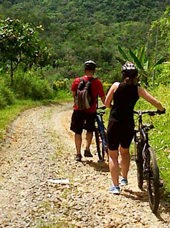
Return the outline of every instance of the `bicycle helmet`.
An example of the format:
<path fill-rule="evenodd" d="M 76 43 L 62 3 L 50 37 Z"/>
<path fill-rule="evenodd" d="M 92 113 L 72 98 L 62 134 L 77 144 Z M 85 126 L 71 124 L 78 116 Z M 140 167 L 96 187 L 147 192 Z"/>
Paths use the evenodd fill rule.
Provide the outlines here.
<path fill-rule="evenodd" d="M 122 72 L 123 78 L 130 77 L 128 78 L 133 78 L 137 77 L 138 73 L 138 71 L 134 64 L 131 62 L 127 61 L 122 67 Z"/>
<path fill-rule="evenodd" d="M 96 66 L 96 63 L 94 61 L 90 60 L 89 60 L 85 62 L 84 65 L 85 69 L 88 70 L 95 70 Z"/>

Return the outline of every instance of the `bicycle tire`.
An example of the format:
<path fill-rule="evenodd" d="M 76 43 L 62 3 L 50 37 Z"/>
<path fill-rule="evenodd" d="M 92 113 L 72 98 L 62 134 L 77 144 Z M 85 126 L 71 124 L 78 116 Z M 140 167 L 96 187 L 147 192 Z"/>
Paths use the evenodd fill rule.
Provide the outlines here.
<path fill-rule="evenodd" d="M 102 145 L 102 139 L 98 128 L 95 128 L 95 137 L 97 152 L 99 160 L 99 162 L 105 161 L 104 160 L 104 149 Z"/>
<path fill-rule="evenodd" d="M 137 180 L 138 186 L 142 191 L 143 187 L 143 162 L 142 151 L 142 147 L 140 139 L 139 141 L 135 142 L 136 158 L 137 174 Z"/>
<path fill-rule="evenodd" d="M 160 194 L 159 187 L 160 187 L 159 180 L 159 169 L 157 163 L 155 151 L 154 152 L 153 148 L 149 147 L 147 150 L 147 153 L 149 157 L 148 161 L 149 163 L 149 176 L 147 182 L 147 190 L 148 194 L 149 202 L 150 207 L 153 213 L 156 213 L 159 207 L 160 198 Z"/>
<path fill-rule="evenodd" d="M 107 141 L 107 137 L 106 130 L 105 128 L 102 135 L 101 133 L 102 145 L 104 145 L 104 147 L 102 149 L 102 158 L 104 162 L 105 159 L 105 155 L 107 154 L 108 157 L 108 152 Z"/>

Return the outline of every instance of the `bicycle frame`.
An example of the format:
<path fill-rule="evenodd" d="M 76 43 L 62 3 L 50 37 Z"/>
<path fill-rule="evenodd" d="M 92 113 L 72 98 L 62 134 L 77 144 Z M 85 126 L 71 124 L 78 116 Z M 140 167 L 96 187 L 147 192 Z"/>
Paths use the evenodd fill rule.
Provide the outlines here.
<path fill-rule="evenodd" d="M 149 130 L 153 129 L 154 127 L 154 125 L 152 124 L 143 124 L 142 115 L 145 114 L 149 114 L 151 116 L 155 115 L 158 112 L 152 111 L 134 111 L 134 113 L 138 115 L 138 127 L 136 131 L 135 129 L 135 132 L 134 137 L 135 141 L 139 139 L 139 137 L 141 141 L 143 146 L 146 150 L 150 145 L 149 144 L 149 139 L 148 134 Z M 138 134 L 139 132 L 139 136 Z"/>
<path fill-rule="evenodd" d="M 104 161 L 105 152 L 106 154 L 107 152 L 107 144 L 106 133 L 106 129 L 104 125 L 103 116 L 105 112 L 105 110 L 104 112 L 105 107 L 100 107 L 97 109 L 96 116 L 96 121 L 95 136 L 97 149 L 99 160 L 100 161 Z"/>
<path fill-rule="evenodd" d="M 147 114 L 151 116 L 158 114 L 156 111 L 134 111 L 134 113 L 138 115 L 138 122 L 137 127 L 138 125 L 137 131 L 136 129 L 134 133 L 134 137 L 136 152 L 136 157 L 137 173 L 138 187 L 143 190 L 143 180 L 146 180 L 147 185 L 147 189 L 150 207 L 153 213 L 156 213 L 158 209 L 160 196 L 159 191 L 160 184 L 159 179 L 159 169 L 157 165 L 157 162 L 155 153 L 152 147 L 150 147 L 148 134 L 149 130 L 154 128 L 153 124 L 148 124 L 150 125 L 143 124 L 142 116 L 143 114 Z"/>
<path fill-rule="evenodd" d="M 107 148 L 107 143 L 105 137 L 105 128 L 103 118 L 103 117 L 104 112 L 102 115 L 100 111 L 100 113 L 96 113 L 96 121 L 98 126 L 99 132 L 101 136 L 102 140 L 102 146 L 104 150 Z"/>
<path fill-rule="evenodd" d="M 146 167 L 147 165 L 146 158 L 147 160 L 146 152 L 149 147 L 150 147 L 149 143 L 149 139 L 148 134 L 149 130 L 153 129 L 154 128 L 153 124 L 146 125 L 146 123 L 144 126 L 142 119 L 142 115 L 144 114 L 148 114 L 155 115 L 155 111 L 137 111 L 139 112 L 135 112 L 135 114 L 138 114 L 138 128 L 139 129 L 135 130 L 135 136 L 134 138 L 135 142 L 139 142 L 140 140 L 141 148 L 141 152 L 144 163 L 143 166 L 145 174 L 149 171 L 148 168 L 150 167 Z M 138 134 L 139 132 L 139 136 Z"/>

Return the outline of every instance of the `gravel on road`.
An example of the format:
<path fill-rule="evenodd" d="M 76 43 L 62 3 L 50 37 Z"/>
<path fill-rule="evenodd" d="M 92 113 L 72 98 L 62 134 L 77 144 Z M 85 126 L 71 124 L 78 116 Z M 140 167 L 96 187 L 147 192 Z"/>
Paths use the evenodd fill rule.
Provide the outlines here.
<path fill-rule="evenodd" d="M 59 104 L 34 108 L 24 112 L 11 124 L 3 146 L 0 151 L 0 228 L 7 227 L 13 228 L 38 227 L 36 228 L 45 227 L 54 228 L 58 227 L 101 228 L 117 228 L 121 227 L 134 228 L 140 228 L 144 227 L 149 228 L 165 228 L 170 227 L 170 205 L 162 200 L 160 205 L 159 212 L 157 216 L 152 213 L 150 209 L 146 192 L 138 189 L 136 179 L 136 167 L 132 160 L 129 175 L 129 184 L 123 187 L 120 196 L 111 195 L 108 190 L 111 183 L 109 171 L 107 162 L 98 164 L 95 145 L 92 145 L 93 158 L 83 158 L 83 162 L 78 162 L 74 161 L 75 150 L 73 134 L 69 129 L 72 108 L 70 104 Z"/>

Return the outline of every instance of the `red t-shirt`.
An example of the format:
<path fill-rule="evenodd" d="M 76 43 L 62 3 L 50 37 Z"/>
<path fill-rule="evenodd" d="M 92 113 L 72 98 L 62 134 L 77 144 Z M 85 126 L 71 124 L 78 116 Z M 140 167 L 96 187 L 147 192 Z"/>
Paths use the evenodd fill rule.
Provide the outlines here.
<path fill-rule="evenodd" d="M 95 79 L 91 81 L 91 86 L 92 98 L 94 101 L 92 105 L 88 110 L 87 108 L 87 112 L 96 112 L 97 104 L 97 100 L 98 96 L 100 97 L 104 97 L 105 95 L 101 81 L 97 78 L 95 78 Z M 73 82 L 71 87 L 71 91 L 72 91 L 76 92 L 77 90 L 78 85 L 80 81 L 80 78 L 76 78 Z M 90 76 L 88 76 L 84 75 L 83 78 L 85 80 L 87 80 L 92 77 Z M 74 107 L 74 110 L 78 110 L 78 108 L 74 103 L 73 109 Z"/>

